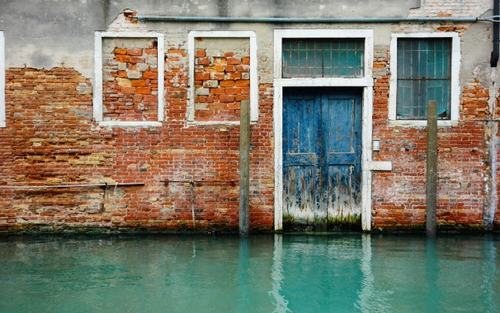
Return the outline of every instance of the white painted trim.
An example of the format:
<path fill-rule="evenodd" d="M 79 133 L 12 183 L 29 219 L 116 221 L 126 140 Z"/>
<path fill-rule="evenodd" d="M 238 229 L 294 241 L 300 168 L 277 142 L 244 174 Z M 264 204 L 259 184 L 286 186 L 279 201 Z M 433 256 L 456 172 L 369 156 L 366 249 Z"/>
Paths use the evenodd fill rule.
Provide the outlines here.
<path fill-rule="evenodd" d="M 274 30 L 274 102 L 273 109 L 275 178 L 274 205 L 275 214 L 274 218 L 275 230 L 282 230 L 283 224 L 282 208 L 283 204 L 282 198 L 283 192 L 282 127 L 282 117 L 283 107 L 282 98 L 283 88 L 292 86 L 301 87 L 321 86 L 340 87 L 363 87 L 362 122 L 362 153 L 361 157 L 362 169 L 362 228 L 366 231 L 371 231 L 371 175 L 374 168 L 388 169 L 387 163 L 373 163 L 372 158 L 372 126 L 373 104 L 373 80 L 372 76 L 373 60 L 373 30 L 317 30 L 287 29 L 287 30 Z M 365 62 L 364 77 L 360 78 L 301 78 L 283 79 L 281 75 L 282 38 L 303 38 L 365 38 Z"/>
<path fill-rule="evenodd" d="M 428 125 L 426 120 L 389 120 L 389 126 L 407 127 L 418 128 L 424 128 Z M 437 123 L 438 127 L 448 127 L 457 126 L 458 124 L 458 120 L 438 120 Z"/>
<path fill-rule="evenodd" d="M 94 71 L 93 94 L 93 116 L 94 120 L 98 122 L 102 121 L 103 117 L 103 104 L 102 83 L 103 85 L 102 76 L 102 38 L 100 32 L 95 32 L 94 43 Z"/>
<path fill-rule="evenodd" d="M 373 140 L 372 131 L 373 125 L 372 121 L 373 113 L 373 87 L 365 87 L 363 91 L 362 116 L 362 154 L 361 158 L 362 170 L 362 180 L 361 193 L 362 197 L 361 219 L 362 229 L 365 231 L 371 231 L 372 203 L 371 191 L 372 189 L 372 174 L 370 164 L 372 161 L 372 144 Z"/>
<path fill-rule="evenodd" d="M 106 127 L 161 127 L 162 123 L 158 121 L 107 121 L 99 121 L 99 126 Z"/>
<path fill-rule="evenodd" d="M 94 45 L 94 73 L 93 96 L 93 117 L 95 121 L 104 126 L 109 127 L 129 127 L 134 124 L 136 128 L 138 124 L 140 128 L 146 125 L 154 125 L 151 123 L 157 123 L 165 120 L 165 99 L 164 76 L 164 35 L 160 33 L 152 32 L 95 32 Z M 157 38 L 157 55 L 158 87 L 157 122 L 145 121 L 103 121 L 103 100 L 102 55 L 102 44 L 103 38 Z"/>
<path fill-rule="evenodd" d="M 282 144 L 282 115 L 283 111 L 282 104 L 282 94 L 283 88 L 280 80 L 274 80 L 273 120 L 274 138 L 274 169 L 275 173 L 274 182 L 274 222 L 275 230 L 279 231 L 283 229 L 283 169 Z M 275 54 L 275 62 L 276 64 L 278 58 Z"/>
<path fill-rule="evenodd" d="M 5 64 L 5 43 L 4 34 L 1 30 L 0 33 L 0 127 L 6 127 L 6 114 L 5 91 L 5 69 L 6 71 Z"/>
<path fill-rule="evenodd" d="M 158 95 L 158 99 L 157 118 L 160 122 L 165 120 L 165 83 L 164 79 L 165 69 L 165 50 L 164 35 L 159 35 L 155 38 L 157 38 L 157 70 L 158 74 L 157 79 L 158 91 L 157 89 Z"/>
<path fill-rule="evenodd" d="M 215 125 L 219 124 L 226 125 L 239 125 L 239 121 L 217 121 L 203 122 L 195 121 L 195 81 L 194 77 L 195 69 L 195 38 L 249 38 L 250 54 L 250 112 L 251 122 L 257 122 L 259 113 L 258 103 L 259 99 L 258 71 L 257 48 L 257 43 L 255 31 L 191 31 L 188 35 L 188 60 L 189 67 L 188 80 L 189 84 L 188 91 L 188 101 L 186 115 L 187 123 L 191 125 L 210 125 Z"/>
<path fill-rule="evenodd" d="M 139 32 L 128 31 L 124 32 L 100 32 L 102 38 L 156 38 L 165 36 L 161 33 L 153 32 Z"/>
<path fill-rule="evenodd" d="M 396 112 L 397 100 L 397 42 L 398 38 L 452 38 L 451 73 L 451 87 L 450 120 L 438 120 L 438 126 L 452 126 L 456 125 L 459 119 L 460 99 L 460 86 L 459 75 L 461 63 L 461 57 L 460 38 L 458 33 L 454 32 L 419 32 L 417 33 L 394 33 L 391 35 L 390 52 L 390 77 L 389 98 L 388 117 L 390 126 L 419 127 L 425 127 L 427 122 L 424 120 L 397 120 Z"/>
<path fill-rule="evenodd" d="M 284 87 L 292 86 L 325 87 L 333 86 L 338 87 L 358 87 L 373 86 L 373 79 L 368 77 L 364 77 L 362 78 L 292 78 L 280 79 L 281 85 Z"/>

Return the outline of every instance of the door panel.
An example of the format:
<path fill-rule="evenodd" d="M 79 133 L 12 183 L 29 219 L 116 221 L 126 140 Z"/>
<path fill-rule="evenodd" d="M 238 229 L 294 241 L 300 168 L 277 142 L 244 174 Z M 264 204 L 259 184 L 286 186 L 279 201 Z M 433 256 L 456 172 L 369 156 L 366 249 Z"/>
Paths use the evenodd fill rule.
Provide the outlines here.
<path fill-rule="evenodd" d="M 291 88 L 284 91 L 283 102 L 283 172 L 284 222 L 285 228 L 306 228 L 310 230 L 325 230 L 326 226 L 335 227 L 346 222 L 350 223 L 359 221 L 361 209 L 361 106 L 360 92 L 349 92 L 331 88 Z"/>
<path fill-rule="evenodd" d="M 285 203 L 287 203 L 287 213 L 285 218 L 292 217 L 302 223 L 309 224 L 314 222 L 320 195 L 317 190 L 321 189 L 320 155 L 319 150 L 321 144 L 319 135 L 320 121 L 318 109 L 321 103 L 321 99 L 312 91 L 300 90 L 292 90 L 287 93 L 286 98 L 286 104 L 283 110 L 283 149 L 286 153 L 283 166 L 287 169 L 284 172 Z"/>

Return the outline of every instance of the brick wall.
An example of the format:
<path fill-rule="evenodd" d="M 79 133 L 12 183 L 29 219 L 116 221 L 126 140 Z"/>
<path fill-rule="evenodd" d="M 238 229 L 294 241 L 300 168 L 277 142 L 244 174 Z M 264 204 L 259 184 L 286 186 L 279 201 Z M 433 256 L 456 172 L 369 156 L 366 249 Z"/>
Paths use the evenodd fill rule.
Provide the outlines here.
<path fill-rule="evenodd" d="M 236 230 L 238 226 L 238 155 L 239 130 L 237 126 L 226 125 L 196 126 L 186 124 L 188 85 L 187 71 L 188 57 L 184 47 L 169 46 L 165 55 L 166 120 L 161 127 L 143 128 L 102 128 L 92 121 L 92 82 L 73 69 L 60 67 L 50 69 L 8 68 L 6 78 L 7 128 L 0 129 L 0 185 L 38 185 L 108 183 L 108 187 L 53 188 L 24 190 L 0 189 L 0 229 L 38 228 L 50 230 L 71 227 L 95 227 L 119 229 L 142 228 L 172 230 Z M 374 172 L 372 191 L 374 228 L 422 228 L 425 216 L 425 130 L 421 128 L 395 127 L 388 124 L 389 69 L 388 50 L 377 51 L 374 66 L 374 97 L 373 138 L 381 140 L 381 150 L 374 153 L 374 160 L 392 160 L 393 172 Z M 439 128 L 439 196 L 438 221 L 441 227 L 480 227 L 488 190 L 488 138 L 485 120 L 491 117 L 488 107 L 488 89 L 475 79 L 462 86 L 460 121 L 456 126 Z M 104 118 L 110 120 L 157 120 L 157 62 L 155 41 L 149 40 L 114 41 L 104 44 Z M 201 121 L 238 121 L 240 100 L 249 98 L 249 63 L 247 43 L 230 46 L 227 42 L 217 49 L 207 40 L 197 42 L 195 64 L 195 119 Z M 251 125 L 250 192 L 250 226 L 256 230 L 272 230 L 274 214 L 273 201 L 274 184 L 273 135 L 273 88 L 271 83 L 261 83 L 259 87 L 259 122 Z M 121 187 L 115 183 L 141 183 L 137 186 Z M 496 211 L 495 222 L 500 225 L 500 210 Z"/>
<path fill-rule="evenodd" d="M 485 120 L 489 116 L 488 107 L 488 89 L 475 81 L 463 87 L 460 111 L 460 122 L 455 127 L 438 127 L 438 204 L 437 215 L 439 228 L 474 227 L 482 227 L 483 208 L 487 205 L 488 159 Z M 388 119 L 389 73 L 389 59 L 388 52 L 376 58 L 374 65 L 375 82 L 373 128 L 373 136 L 381 141 L 381 152 L 374 152 L 373 158 L 377 160 L 392 160 L 394 169 L 390 172 L 373 173 L 372 197 L 373 201 L 373 223 L 375 228 L 422 228 L 425 222 L 425 181 L 426 137 L 425 129 L 389 126 Z"/>
<path fill-rule="evenodd" d="M 239 130 L 237 126 L 203 126 L 189 127 L 185 125 L 187 93 L 187 55 L 185 50 L 173 48 L 167 50 L 165 81 L 168 107 L 167 120 L 160 128 L 101 128 L 92 121 L 92 107 L 91 82 L 72 69 L 56 68 L 48 70 L 28 68 L 10 68 L 7 72 L 7 127 L 0 131 L 0 185 L 40 185 L 109 182 L 109 188 L 94 187 L 61 189 L 23 190 L 0 189 L 0 229 L 20 229 L 33 228 L 50 230 L 69 227 L 142 228 L 158 228 L 172 230 L 236 230 L 238 225 L 238 194 Z M 272 91 L 272 85 L 264 84 L 260 86 L 260 110 L 259 123 L 252 126 L 250 221 L 252 229 L 271 230 L 273 223 Z M 135 57 L 136 51 L 114 49 L 115 55 Z M 116 187 L 117 183 L 138 182 L 144 186 Z M 116 89 L 106 86 L 105 96 L 116 94 Z M 121 113 L 135 118 L 136 110 Z"/>

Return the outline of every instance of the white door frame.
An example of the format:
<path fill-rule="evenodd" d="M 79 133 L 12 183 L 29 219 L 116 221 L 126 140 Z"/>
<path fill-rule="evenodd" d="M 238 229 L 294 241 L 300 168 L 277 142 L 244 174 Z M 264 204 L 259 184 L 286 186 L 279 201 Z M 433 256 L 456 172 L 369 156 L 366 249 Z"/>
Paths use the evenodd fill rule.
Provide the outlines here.
<path fill-rule="evenodd" d="M 371 170 L 390 170 L 392 166 L 391 162 L 372 161 L 372 123 L 373 101 L 373 80 L 372 76 L 373 58 L 373 30 L 369 29 L 284 29 L 274 30 L 274 103 L 273 107 L 274 133 L 275 186 L 274 201 L 275 216 L 274 220 L 275 230 L 282 230 L 283 218 L 283 180 L 282 137 L 283 87 L 363 87 L 362 122 L 362 154 L 361 158 L 362 176 L 362 230 L 371 231 Z M 364 77 L 358 78 L 282 78 L 282 38 L 365 38 L 364 57 Z"/>

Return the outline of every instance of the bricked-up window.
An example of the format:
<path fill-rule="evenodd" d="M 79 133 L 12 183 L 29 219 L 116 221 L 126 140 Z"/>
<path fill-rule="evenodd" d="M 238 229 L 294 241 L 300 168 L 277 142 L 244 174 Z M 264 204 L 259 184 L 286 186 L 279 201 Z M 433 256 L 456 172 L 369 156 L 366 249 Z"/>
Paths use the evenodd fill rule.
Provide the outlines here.
<path fill-rule="evenodd" d="M 189 98 L 187 110 L 187 122 L 193 125 L 239 124 L 239 108 L 244 99 L 250 101 L 250 118 L 252 122 L 257 122 L 259 115 L 258 104 L 259 94 L 257 60 L 257 41 L 255 32 L 251 31 L 191 31 L 188 35 L 189 79 Z"/>
<path fill-rule="evenodd" d="M 103 121 L 158 121 L 158 61 L 157 40 L 153 38 L 104 38 L 102 51 L 103 65 Z"/>
<path fill-rule="evenodd" d="M 430 100 L 437 100 L 437 113 L 439 119 L 450 119 L 451 85 L 451 50 L 452 42 L 451 38 L 398 38 L 397 45 L 397 98 L 396 115 L 397 119 L 418 120 L 426 119 L 427 111 L 427 105 Z"/>
<path fill-rule="evenodd" d="M 165 99 L 164 70 L 164 34 L 149 32 L 95 32 L 95 44 L 93 106 L 93 117 L 101 126 L 114 127 L 154 127 L 161 126 L 165 116 L 164 103 Z"/>
<path fill-rule="evenodd" d="M 282 45 L 282 57 L 283 63 L 282 74 L 282 78 L 305 77 L 317 78 L 320 77 L 362 77 L 364 74 L 364 39 L 360 38 L 284 38 Z"/>

